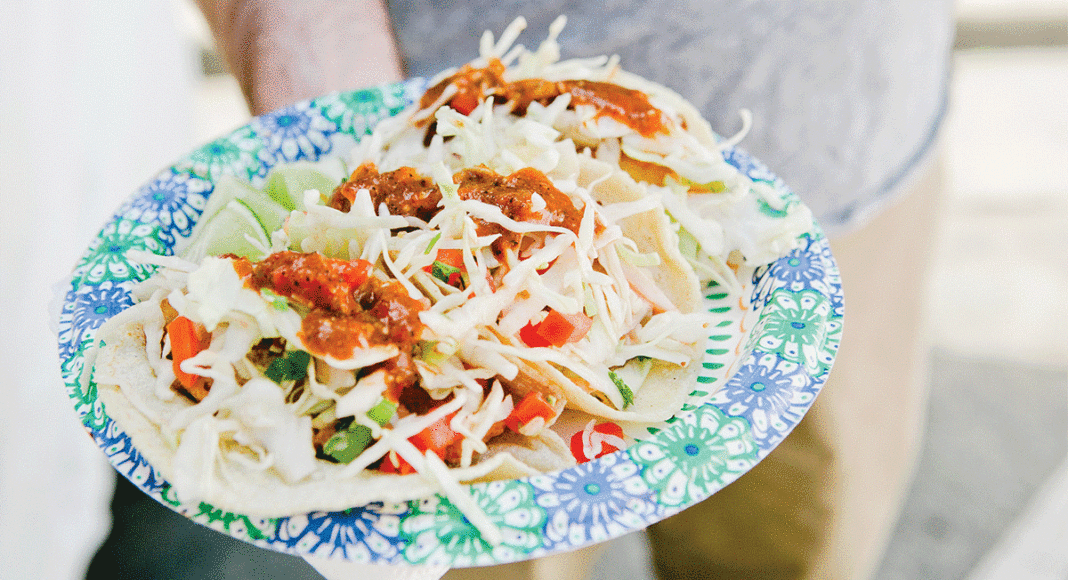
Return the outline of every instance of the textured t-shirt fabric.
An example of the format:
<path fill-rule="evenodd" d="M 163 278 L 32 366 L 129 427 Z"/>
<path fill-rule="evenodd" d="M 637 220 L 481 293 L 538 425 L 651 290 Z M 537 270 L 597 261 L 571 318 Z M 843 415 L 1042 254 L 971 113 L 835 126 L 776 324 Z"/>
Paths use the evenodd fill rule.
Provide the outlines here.
<path fill-rule="evenodd" d="M 485 29 L 498 36 L 516 16 L 525 16 L 529 26 L 518 42 L 532 48 L 546 36 L 550 22 L 563 13 L 569 21 L 559 40 L 564 58 L 619 54 L 623 68 L 671 87 L 696 104 L 718 133 L 731 136 L 741 128 L 740 109 L 753 111 L 753 126 L 741 146 L 766 163 L 805 200 L 829 234 L 847 230 L 893 194 L 930 149 L 946 108 L 952 34 L 952 3 L 946 0 L 608 0 L 604 2 L 499 0 L 388 0 L 390 16 L 408 75 L 430 77 L 447 67 L 458 66 L 477 55 L 478 40 Z"/>

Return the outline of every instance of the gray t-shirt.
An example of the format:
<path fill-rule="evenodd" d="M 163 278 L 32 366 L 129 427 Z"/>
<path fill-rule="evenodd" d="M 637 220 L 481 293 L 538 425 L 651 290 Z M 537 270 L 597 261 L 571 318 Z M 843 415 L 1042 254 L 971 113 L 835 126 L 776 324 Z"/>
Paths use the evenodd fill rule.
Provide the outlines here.
<path fill-rule="evenodd" d="M 537 3 L 521 0 L 388 0 L 389 10 L 408 75 L 429 76 L 477 56 L 478 39 L 486 28 L 498 35 L 516 16 L 525 16 L 529 26 L 518 42 L 533 49 L 546 36 L 549 24 L 561 13 L 568 16 L 568 24 L 559 39 L 564 58 L 619 54 L 623 68 L 669 86 L 695 103 L 719 134 L 731 135 L 741 128 L 739 109 L 753 111 L 753 127 L 741 146 L 766 163 L 806 201 L 829 234 L 849 228 L 865 213 L 889 197 L 929 149 L 945 110 L 953 30 L 950 0 L 607 0 L 603 2 L 552 0 Z"/>

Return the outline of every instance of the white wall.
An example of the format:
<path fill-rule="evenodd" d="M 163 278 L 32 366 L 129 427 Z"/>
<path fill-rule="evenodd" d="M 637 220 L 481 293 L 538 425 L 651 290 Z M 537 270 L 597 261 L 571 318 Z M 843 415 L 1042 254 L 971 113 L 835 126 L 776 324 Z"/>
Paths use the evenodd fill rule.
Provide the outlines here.
<path fill-rule="evenodd" d="M 80 427 L 59 378 L 55 340 L 46 323 L 52 285 L 68 273 L 94 233 L 120 202 L 156 172 L 192 147 L 191 111 L 194 51 L 175 26 L 175 7 L 171 1 L 101 0 L 10 0 L 0 3 L 0 572 L 7 578 L 83 578 L 88 560 L 106 532 L 113 472 Z"/>

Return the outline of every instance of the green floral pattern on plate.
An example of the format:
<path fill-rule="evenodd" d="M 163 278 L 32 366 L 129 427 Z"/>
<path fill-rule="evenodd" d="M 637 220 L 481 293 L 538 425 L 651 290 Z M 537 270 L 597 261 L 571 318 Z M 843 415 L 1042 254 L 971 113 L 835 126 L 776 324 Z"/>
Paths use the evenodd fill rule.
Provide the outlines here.
<path fill-rule="evenodd" d="M 481 565 L 518 560 L 540 546 L 543 529 L 546 522 L 546 512 L 534 500 L 534 488 L 526 481 L 514 480 L 472 485 L 469 490 L 475 502 L 502 534 L 504 540 L 496 546 L 490 545 L 452 502 L 440 496 L 413 503 L 413 513 L 401 522 L 401 534 L 408 542 L 403 556 L 411 564 L 446 564 L 454 566 Z"/>
<path fill-rule="evenodd" d="M 275 536 L 279 526 L 279 520 L 268 518 L 255 518 L 218 509 L 207 503 L 201 502 L 186 504 L 179 500 L 175 491 L 169 484 L 165 484 L 159 491 L 159 499 L 196 522 L 239 539 L 246 541 L 266 540 Z"/>
<path fill-rule="evenodd" d="M 398 114 L 406 106 L 404 86 L 400 85 L 386 85 L 365 90 L 331 94 L 316 100 L 317 104 L 322 110 L 325 117 L 336 125 L 340 131 L 356 136 L 370 134 L 375 125 L 381 120 Z"/>
<path fill-rule="evenodd" d="M 73 277 L 76 284 L 99 284 L 108 280 L 116 282 L 146 279 L 155 268 L 147 266 L 129 258 L 127 253 L 131 250 L 138 250 L 158 254 L 164 253 L 164 244 L 159 238 L 159 226 L 155 224 L 145 224 L 131 219 L 120 218 L 107 224 L 90 245 L 88 251 L 73 272 Z"/>
<path fill-rule="evenodd" d="M 655 438 L 637 443 L 628 450 L 628 454 L 641 468 L 642 477 L 647 485 L 656 492 L 656 502 L 665 508 L 689 505 L 705 498 L 735 479 L 754 465 L 757 460 L 757 448 L 746 421 L 742 418 L 728 417 L 715 406 L 705 405 L 682 417 L 671 428 L 660 431 Z"/>
<path fill-rule="evenodd" d="M 757 328 L 749 340 L 749 349 L 758 348 L 763 352 L 776 353 L 784 360 L 802 365 L 809 374 L 820 375 L 829 370 L 836 354 L 842 327 L 839 321 L 835 320 L 830 298 L 812 290 L 793 291 L 782 288 L 774 291 Z"/>
<path fill-rule="evenodd" d="M 251 127 L 246 125 L 197 149 L 176 166 L 176 169 L 186 169 L 195 175 L 215 182 L 223 176 L 238 177 L 250 181 L 266 172 L 266 167 L 260 156 L 263 150 L 263 142 Z"/>

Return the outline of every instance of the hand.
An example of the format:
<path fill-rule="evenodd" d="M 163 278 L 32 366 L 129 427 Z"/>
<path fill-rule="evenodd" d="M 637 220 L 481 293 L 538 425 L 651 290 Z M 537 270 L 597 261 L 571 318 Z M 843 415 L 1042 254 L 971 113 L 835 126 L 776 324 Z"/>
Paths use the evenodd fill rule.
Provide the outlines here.
<path fill-rule="evenodd" d="M 210 25 L 218 46 L 239 83 L 252 113 L 257 115 L 297 101 L 337 90 L 354 89 L 403 79 L 403 73 L 383 0 L 197 0 Z"/>

